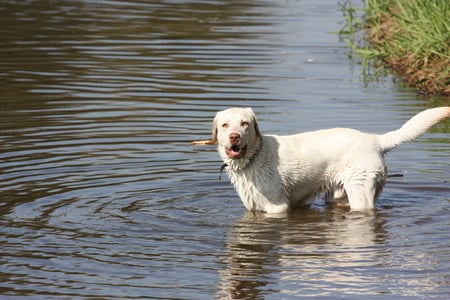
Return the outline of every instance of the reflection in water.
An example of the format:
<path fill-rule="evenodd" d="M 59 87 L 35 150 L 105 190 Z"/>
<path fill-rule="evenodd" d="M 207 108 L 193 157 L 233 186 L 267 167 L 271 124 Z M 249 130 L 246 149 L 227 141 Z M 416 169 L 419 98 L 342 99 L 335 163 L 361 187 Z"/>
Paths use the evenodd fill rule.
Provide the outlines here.
<path fill-rule="evenodd" d="M 371 284 L 376 292 L 380 282 L 369 282 L 365 270 L 384 263 L 390 252 L 384 247 L 389 236 L 384 228 L 384 218 L 378 213 L 346 213 L 334 210 L 318 211 L 312 209 L 295 213 L 287 219 L 268 218 L 261 215 L 248 213 L 237 222 L 229 236 L 227 246 L 228 255 L 226 259 L 227 269 L 221 272 L 220 296 L 228 296 L 232 299 L 243 299 L 249 296 L 259 298 L 266 294 L 276 292 L 280 295 L 303 296 L 313 296 L 326 295 L 341 296 L 347 293 L 354 294 L 368 295 L 372 293 Z M 282 286 L 282 290 L 274 291 L 274 286 Z M 336 286 L 340 287 L 337 294 Z"/>
<path fill-rule="evenodd" d="M 343 295 L 348 294 L 361 295 L 380 294 L 379 288 L 383 285 L 382 280 L 378 282 L 376 277 L 368 278 L 366 273 L 369 269 L 374 270 L 377 265 L 385 265 L 385 260 L 389 255 L 389 250 L 385 246 L 387 242 L 388 235 L 384 228 L 384 221 L 383 216 L 375 212 L 366 214 L 342 214 L 338 212 L 331 212 L 335 213 L 329 220 L 324 223 L 328 226 L 313 226 L 307 229 L 309 237 L 299 240 L 295 234 L 288 234 L 289 238 L 283 248 L 283 254 L 280 260 L 284 270 L 281 275 L 282 280 L 286 280 L 288 283 L 283 293 L 314 296 L 321 295 L 337 295 L 335 287 L 339 287 L 339 294 Z M 318 235 L 320 239 L 311 239 L 314 235 Z M 303 228 L 297 228 L 298 232 L 303 232 Z M 322 279 L 318 283 L 317 278 Z"/>
<path fill-rule="evenodd" d="M 442 286 L 444 278 L 435 275 L 431 277 L 423 275 L 428 273 L 430 260 L 437 260 L 432 254 L 417 257 L 412 253 L 405 253 L 403 249 L 393 249 L 390 245 L 390 235 L 386 227 L 386 220 L 382 212 L 362 213 L 350 213 L 332 209 L 321 211 L 312 209 L 298 212 L 286 219 L 268 218 L 261 214 L 248 213 L 236 223 L 229 234 L 226 246 L 227 252 L 223 262 L 227 265 L 220 273 L 218 298 L 236 299 L 261 298 L 274 293 L 280 297 L 299 296 L 308 297 L 321 296 L 338 297 L 354 295 L 375 296 L 385 294 L 398 293 L 403 295 L 418 296 L 425 290 L 431 293 Z M 424 273 L 418 278 L 399 279 L 396 274 L 388 271 L 397 268 L 403 271 Z"/>

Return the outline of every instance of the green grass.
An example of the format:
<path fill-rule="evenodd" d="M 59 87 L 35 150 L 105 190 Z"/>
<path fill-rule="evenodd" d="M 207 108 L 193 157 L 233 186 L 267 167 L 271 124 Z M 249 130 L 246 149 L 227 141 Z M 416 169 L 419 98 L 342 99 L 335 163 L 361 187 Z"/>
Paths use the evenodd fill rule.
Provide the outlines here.
<path fill-rule="evenodd" d="M 340 6 L 347 24 L 341 32 L 349 37 L 349 44 L 357 55 L 361 56 L 366 69 L 370 64 L 375 65 L 380 62 L 389 67 L 423 92 L 450 96 L 450 1 L 444 0 L 365 0 L 365 9 L 358 17 L 358 12 L 348 1 Z M 367 43 L 361 41 L 355 37 L 358 32 L 363 32 Z"/>

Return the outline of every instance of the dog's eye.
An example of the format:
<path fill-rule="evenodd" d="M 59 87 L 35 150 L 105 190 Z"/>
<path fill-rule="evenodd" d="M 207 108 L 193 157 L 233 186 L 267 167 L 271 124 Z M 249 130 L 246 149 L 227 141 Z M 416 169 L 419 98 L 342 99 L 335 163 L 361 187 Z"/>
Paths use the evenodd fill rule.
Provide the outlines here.
<path fill-rule="evenodd" d="M 245 121 L 241 121 L 241 126 L 245 127 L 249 126 L 249 123 Z"/>
<path fill-rule="evenodd" d="M 228 128 L 229 124 L 228 126 L 228 123 L 223 123 L 222 126 L 222 128 Z"/>

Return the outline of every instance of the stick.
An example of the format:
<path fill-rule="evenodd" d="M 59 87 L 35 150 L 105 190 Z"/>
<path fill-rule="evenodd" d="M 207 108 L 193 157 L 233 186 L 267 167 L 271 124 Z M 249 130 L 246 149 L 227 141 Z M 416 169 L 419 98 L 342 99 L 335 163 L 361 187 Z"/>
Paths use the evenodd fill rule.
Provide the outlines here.
<path fill-rule="evenodd" d="M 194 145 L 213 145 L 212 141 L 210 140 L 199 140 L 197 141 L 192 141 L 191 144 Z"/>

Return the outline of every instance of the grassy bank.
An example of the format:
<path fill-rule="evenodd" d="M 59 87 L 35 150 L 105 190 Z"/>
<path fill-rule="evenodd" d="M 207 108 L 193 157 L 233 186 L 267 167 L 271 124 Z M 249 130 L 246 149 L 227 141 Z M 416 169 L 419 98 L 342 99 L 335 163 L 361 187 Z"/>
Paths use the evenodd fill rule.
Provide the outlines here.
<path fill-rule="evenodd" d="M 353 33 L 363 29 L 366 42 L 370 44 L 365 46 L 357 46 L 355 42 L 351 43 L 356 53 L 362 56 L 364 61 L 375 60 L 390 68 L 409 83 L 423 93 L 450 96 L 450 1 L 444 0 L 365 0 L 364 14 L 363 19 L 359 19 L 355 16 L 355 12 L 349 1 L 342 5 L 343 11 L 347 21 L 347 33 Z"/>

